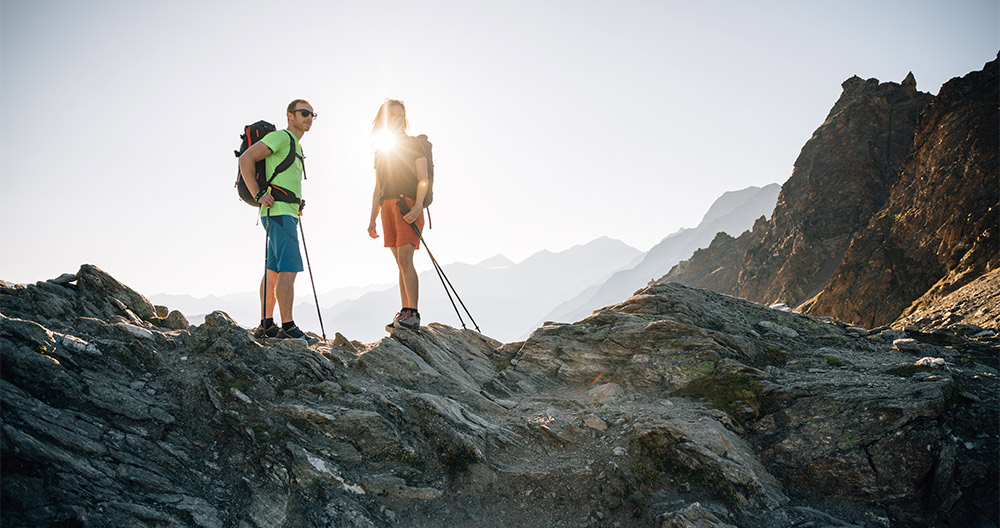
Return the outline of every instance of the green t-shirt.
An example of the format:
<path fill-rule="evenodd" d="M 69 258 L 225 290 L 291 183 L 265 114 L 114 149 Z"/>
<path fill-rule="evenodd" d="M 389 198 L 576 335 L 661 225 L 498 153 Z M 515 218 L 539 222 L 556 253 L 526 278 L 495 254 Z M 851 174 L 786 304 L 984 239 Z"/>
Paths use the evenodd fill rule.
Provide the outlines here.
<path fill-rule="evenodd" d="M 275 168 L 285 159 L 288 154 L 291 142 L 290 133 L 283 130 L 277 130 L 266 135 L 261 141 L 270 148 L 273 153 L 265 158 L 266 174 L 270 177 L 273 173 Z M 302 198 L 301 185 L 303 172 L 302 151 L 301 143 L 296 141 L 296 151 L 298 155 L 290 167 L 276 176 L 271 184 L 291 191 L 297 198 Z M 297 217 L 299 210 L 299 204 L 276 201 L 271 208 L 261 208 L 261 216 L 291 215 Z"/>

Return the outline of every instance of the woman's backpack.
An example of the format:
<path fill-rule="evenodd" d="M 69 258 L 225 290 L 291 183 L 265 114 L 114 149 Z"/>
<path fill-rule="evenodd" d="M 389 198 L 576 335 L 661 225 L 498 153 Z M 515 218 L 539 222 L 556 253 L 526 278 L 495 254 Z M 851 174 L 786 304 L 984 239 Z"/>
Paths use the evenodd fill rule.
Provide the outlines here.
<path fill-rule="evenodd" d="M 421 134 L 416 137 L 423 149 L 427 160 L 427 165 L 428 187 L 424 199 L 424 207 L 429 206 L 433 200 L 434 168 L 432 152 L 432 144 L 428 141 L 428 136 L 424 134 Z"/>

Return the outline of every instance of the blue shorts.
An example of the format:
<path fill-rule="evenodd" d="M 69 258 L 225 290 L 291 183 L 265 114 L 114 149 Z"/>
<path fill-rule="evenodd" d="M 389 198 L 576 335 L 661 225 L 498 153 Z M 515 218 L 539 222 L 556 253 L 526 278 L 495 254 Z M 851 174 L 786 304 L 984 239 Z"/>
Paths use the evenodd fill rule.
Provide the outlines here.
<path fill-rule="evenodd" d="M 286 215 L 261 217 L 261 222 L 268 234 L 266 261 L 266 269 L 277 272 L 302 272 L 304 269 L 299 247 L 297 228 L 298 222 L 297 217 Z"/>

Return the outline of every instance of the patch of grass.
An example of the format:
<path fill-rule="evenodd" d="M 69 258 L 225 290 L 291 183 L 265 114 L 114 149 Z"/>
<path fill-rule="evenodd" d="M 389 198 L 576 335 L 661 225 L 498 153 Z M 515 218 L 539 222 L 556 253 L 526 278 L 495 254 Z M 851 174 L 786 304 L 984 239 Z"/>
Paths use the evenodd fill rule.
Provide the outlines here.
<path fill-rule="evenodd" d="M 243 379 L 239 379 L 237 378 L 223 384 L 222 389 L 223 394 L 230 393 L 230 390 L 234 388 L 242 392 L 248 385 L 248 381 Z"/>
<path fill-rule="evenodd" d="M 687 385 L 675 391 L 672 395 L 683 396 L 690 396 L 700 398 L 708 402 L 709 406 L 726 412 L 734 420 L 745 426 L 740 410 L 744 404 L 748 406 L 755 412 L 755 417 L 760 415 L 765 403 L 762 395 L 763 384 L 753 377 L 735 374 L 727 374 L 719 376 L 707 376 L 696 379 Z"/>
<path fill-rule="evenodd" d="M 699 471 L 691 468 L 684 464 L 680 463 L 672 457 L 670 451 L 665 451 L 656 456 L 652 453 L 646 452 L 654 462 L 657 472 L 674 480 L 678 480 L 686 484 L 691 488 L 709 489 L 718 499 L 730 508 L 735 507 L 739 502 L 739 491 L 734 483 L 718 475 L 705 471 Z"/>
<path fill-rule="evenodd" d="M 422 459 L 414 453 L 405 451 L 386 449 L 376 454 L 367 456 L 370 460 L 383 463 L 401 463 L 419 469 L 423 469 L 424 464 Z"/>
<path fill-rule="evenodd" d="M 700 378 L 708 375 L 713 372 L 716 366 L 716 362 L 712 361 L 705 361 L 707 362 L 691 363 L 686 363 L 678 365 L 679 367 L 687 369 L 692 378 Z"/>
<path fill-rule="evenodd" d="M 637 459 L 627 469 L 616 467 L 611 474 L 617 481 L 617 494 L 622 506 L 635 518 L 641 518 L 648 508 L 650 498 L 663 476 L 655 460 L 651 460 L 652 464 L 648 464 L 644 459 Z"/>
<path fill-rule="evenodd" d="M 232 393 L 232 388 L 245 393 L 245 390 L 249 384 L 247 380 L 236 378 L 223 383 L 220 388 L 220 392 L 223 400 L 227 402 L 232 402 L 238 398 Z"/>
<path fill-rule="evenodd" d="M 636 459 L 631 466 L 631 473 L 635 482 L 642 485 L 652 484 L 656 479 L 659 473 L 659 471 L 654 467 L 647 466 L 645 462 L 641 459 Z"/>
<path fill-rule="evenodd" d="M 861 434 L 854 431 L 847 431 L 837 439 L 837 443 L 846 449 L 851 450 L 859 446 L 864 438 Z"/>
<path fill-rule="evenodd" d="M 275 428 L 265 423 L 255 422 L 247 425 L 253 436 L 253 443 L 259 445 L 278 444 L 282 444 L 288 435 L 287 430 L 279 428 Z"/>
<path fill-rule="evenodd" d="M 782 348 L 772 344 L 769 344 L 764 352 L 754 357 L 754 364 L 761 366 L 783 366 L 787 363 L 789 355 Z"/>
<path fill-rule="evenodd" d="M 474 447 L 470 445 L 461 445 L 451 444 L 442 449 L 440 455 L 440 459 L 449 475 L 454 476 L 468 469 L 469 466 L 480 461 L 480 459 Z"/>
<path fill-rule="evenodd" d="M 843 361 L 838 358 L 831 356 L 826 356 L 825 359 L 828 365 L 835 367 L 841 367 L 845 365 Z"/>

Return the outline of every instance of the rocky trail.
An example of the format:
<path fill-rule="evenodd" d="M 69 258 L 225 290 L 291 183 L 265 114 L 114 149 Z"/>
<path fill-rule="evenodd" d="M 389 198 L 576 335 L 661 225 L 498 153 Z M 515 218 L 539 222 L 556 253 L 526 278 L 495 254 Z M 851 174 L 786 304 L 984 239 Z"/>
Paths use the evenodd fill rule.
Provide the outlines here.
<path fill-rule="evenodd" d="M 222 312 L 212 313 L 201 326 L 188 326 L 182 315 L 157 306 L 97 268 L 86 264 L 76 273 L 26 286 L 0 285 L 0 409 L 2 413 L 2 526 L 384 527 L 495 526 L 625 527 L 998 526 L 998 356 L 1000 341 L 995 329 L 969 325 L 864 329 L 673 284 L 656 284 L 575 324 L 545 324 L 522 343 L 501 343 L 475 332 L 432 323 L 417 332 L 400 330 L 375 343 L 359 343 L 340 335 L 316 345 L 276 340 L 260 344 Z"/>

